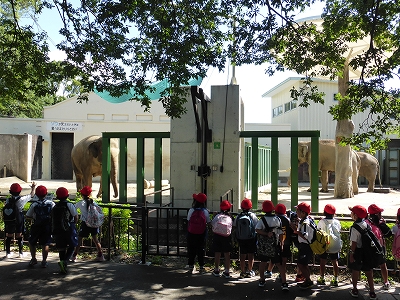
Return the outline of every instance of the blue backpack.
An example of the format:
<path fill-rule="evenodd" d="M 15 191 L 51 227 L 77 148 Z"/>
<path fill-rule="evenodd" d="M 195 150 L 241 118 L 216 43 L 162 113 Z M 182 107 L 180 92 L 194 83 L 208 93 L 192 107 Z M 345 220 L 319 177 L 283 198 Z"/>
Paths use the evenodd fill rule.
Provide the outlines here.
<path fill-rule="evenodd" d="M 242 212 L 237 216 L 236 225 L 236 239 L 241 240 L 246 240 L 255 238 L 256 235 L 254 223 L 252 217 L 247 213 Z"/>
<path fill-rule="evenodd" d="M 37 226 L 42 226 L 49 225 L 51 220 L 51 216 L 52 204 L 43 200 L 44 201 L 37 201 L 36 206 L 35 204 L 34 211 L 36 216 L 34 224 Z"/>

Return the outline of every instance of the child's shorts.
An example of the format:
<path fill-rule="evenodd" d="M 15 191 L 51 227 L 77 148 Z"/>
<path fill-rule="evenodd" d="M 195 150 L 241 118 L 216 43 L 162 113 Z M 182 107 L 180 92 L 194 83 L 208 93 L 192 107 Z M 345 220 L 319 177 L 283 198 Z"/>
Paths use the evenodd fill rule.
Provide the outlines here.
<path fill-rule="evenodd" d="M 85 238 L 89 237 L 90 234 L 92 237 L 99 234 L 99 228 L 96 228 L 88 227 L 85 222 L 82 221 L 80 225 L 79 237 L 83 237 Z"/>
<path fill-rule="evenodd" d="M 254 238 L 255 239 L 239 240 L 238 241 L 238 242 L 240 250 L 240 254 L 254 254 L 256 251 L 256 239 Z"/>
<path fill-rule="evenodd" d="M 297 260 L 298 264 L 304 265 L 308 265 L 311 260 L 313 256 L 313 253 L 311 249 L 309 244 L 303 243 L 299 243 L 298 252 L 298 258 Z"/>
<path fill-rule="evenodd" d="M 319 255 L 319 257 L 323 259 L 327 259 L 329 258 L 331 260 L 338 260 L 340 256 L 339 257 L 339 253 L 330 253 L 324 252 L 324 253 Z"/>
<path fill-rule="evenodd" d="M 29 242 L 31 245 L 35 245 L 39 242 L 39 245 L 48 245 L 52 242 L 50 225 L 47 225 L 38 227 L 32 224 L 31 229 L 31 233 L 29 238 Z"/>
<path fill-rule="evenodd" d="M 231 236 L 226 237 L 216 234 L 214 234 L 213 237 L 213 248 L 214 252 L 231 252 L 232 250 Z"/>

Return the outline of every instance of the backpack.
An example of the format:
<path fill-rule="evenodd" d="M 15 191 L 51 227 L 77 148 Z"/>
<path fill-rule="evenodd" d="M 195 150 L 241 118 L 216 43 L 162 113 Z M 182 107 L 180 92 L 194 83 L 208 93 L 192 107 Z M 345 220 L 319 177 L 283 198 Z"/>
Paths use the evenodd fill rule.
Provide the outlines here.
<path fill-rule="evenodd" d="M 3 210 L 3 219 L 5 223 L 8 226 L 12 226 L 10 225 L 16 226 L 17 223 L 21 223 L 22 220 L 21 215 L 19 211 L 17 206 L 17 202 L 20 198 L 20 196 L 16 197 L 12 197 L 8 198 L 8 202 L 4 205 Z"/>
<path fill-rule="evenodd" d="M 399 228 L 398 229 L 395 235 L 394 235 L 392 247 L 392 253 L 396 260 L 400 260 L 400 225 L 395 225 Z"/>
<path fill-rule="evenodd" d="M 44 201 L 37 201 L 35 206 L 34 207 L 34 211 L 36 216 L 35 218 L 34 225 L 37 226 L 44 226 L 50 224 L 51 216 L 52 205 L 51 202 L 47 202 L 43 200 Z"/>
<path fill-rule="evenodd" d="M 341 239 L 341 237 L 340 233 L 337 229 L 332 223 L 326 221 L 328 220 L 325 219 L 320 220 L 325 223 L 325 226 L 327 230 L 328 236 L 328 242 L 327 253 L 337 253 L 341 250 L 343 242 Z"/>
<path fill-rule="evenodd" d="M 248 214 L 250 213 L 245 213 L 241 212 L 237 217 L 236 224 L 235 236 L 236 234 L 236 239 L 241 240 L 246 240 L 255 238 L 256 235 L 254 223 L 252 217 Z"/>
<path fill-rule="evenodd" d="M 207 221 L 205 215 L 203 211 L 203 208 L 195 208 L 188 222 L 188 232 L 194 234 L 202 234 L 205 232 L 206 228 Z"/>
<path fill-rule="evenodd" d="M 378 239 L 372 231 L 371 227 L 368 223 L 366 229 L 362 229 L 358 224 L 354 223 L 352 227 L 357 230 L 361 234 L 362 244 L 362 262 L 365 263 L 372 268 L 376 267 L 384 262 L 383 248 L 379 242 Z"/>
<path fill-rule="evenodd" d="M 275 233 L 271 230 L 274 228 L 269 227 L 265 217 L 262 217 L 261 220 L 263 223 L 265 227 L 266 232 L 272 233 L 268 235 L 263 235 L 257 234 L 257 251 L 258 255 L 261 255 L 269 257 L 275 257 L 277 252 L 277 243 Z"/>
<path fill-rule="evenodd" d="M 379 227 L 373 223 L 373 221 L 372 221 L 368 219 L 365 220 L 368 225 L 370 225 L 371 229 L 371 230 L 374 234 L 378 240 L 381 245 L 385 244 L 384 243 L 384 240 L 382 234 L 382 233 Z"/>
<path fill-rule="evenodd" d="M 216 219 L 213 223 L 212 231 L 216 234 L 226 237 L 230 236 L 231 235 L 232 227 L 232 218 L 228 215 L 221 213 L 214 218 Z"/>
<path fill-rule="evenodd" d="M 70 229 L 70 219 L 72 215 L 67 205 L 68 202 L 62 201 L 64 202 L 58 202 L 53 208 L 51 213 L 52 217 L 52 234 L 62 234 L 68 232 Z"/>
<path fill-rule="evenodd" d="M 313 219 L 309 217 L 310 225 L 313 229 L 314 231 L 314 235 L 312 239 L 311 243 L 309 243 L 310 247 L 313 252 L 314 253 L 318 255 L 326 252 L 329 244 L 329 235 L 324 231 L 320 229 L 318 229 Z"/>
<path fill-rule="evenodd" d="M 86 220 L 85 222 L 87 226 L 93 228 L 97 228 L 101 226 L 103 224 L 104 220 L 104 214 L 101 208 L 97 206 L 93 203 L 90 203 L 87 209 L 88 213 L 87 214 Z"/>

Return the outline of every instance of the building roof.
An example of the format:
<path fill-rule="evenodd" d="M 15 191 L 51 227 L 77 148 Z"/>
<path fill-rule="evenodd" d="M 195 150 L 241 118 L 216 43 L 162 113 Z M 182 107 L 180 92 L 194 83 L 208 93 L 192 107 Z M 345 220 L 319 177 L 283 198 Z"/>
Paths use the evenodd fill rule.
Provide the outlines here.
<path fill-rule="evenodd" d="M 262 93 L 262 98 L 271 97 L 272 97 L 283 90 L 288 88 L 291 85 L 293 85 L 293 81 L 298 81 L 302 80 L 303 76 L 298 76 L 300 77 L 289 77 L 263 94 Z M 315 78 L 311 79 L 315 82 L 328 82 L 337 83 L 337 81 L 333 81 L 328 79 L 324 79 Z"/>
<path fill-rule="evenodd" d="M 128 93 L 119 97 L 114 97 L 110 95 L 107 91 L 101 92 L 95 90 L 95 93 L 102 98 L 107 101 L 111 103 L 120 103 L 128 101 L 139 97 L 135 97 L 135 94 L 131 88 L 131 91 Z M 169 86 L 169 82 L 167 78 L 163 80 L 155 83 L 151 85 L 151 87 L 156 89 L 152 92 L 148 90 L 145 95 L 149 96 L 150 100 L 157 100 L 161 97 L 160 94 L 163 90 Z M 193 79 L 189 80 L 187 86 L 200 86 L 202 82 L 203 78 L 199 77 L 197 79 Z"/>

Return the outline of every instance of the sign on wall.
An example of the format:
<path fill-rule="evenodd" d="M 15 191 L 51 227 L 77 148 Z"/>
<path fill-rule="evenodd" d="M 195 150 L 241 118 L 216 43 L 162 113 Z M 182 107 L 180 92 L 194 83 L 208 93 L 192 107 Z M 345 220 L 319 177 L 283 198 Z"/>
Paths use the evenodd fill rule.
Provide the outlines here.
<path fill-rule="evenodd" d="M 70 132 L 81 131 L 82 129 L 82 123 L 74 122 L 60 122 L 54 121 L 52 122 L 47 122 L 47 128 L 49 131 L 66 132 Z"/>

